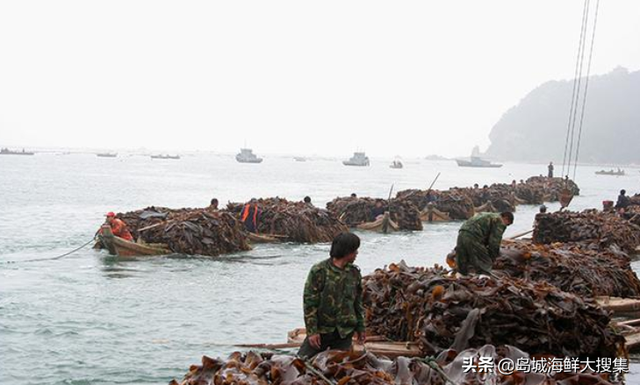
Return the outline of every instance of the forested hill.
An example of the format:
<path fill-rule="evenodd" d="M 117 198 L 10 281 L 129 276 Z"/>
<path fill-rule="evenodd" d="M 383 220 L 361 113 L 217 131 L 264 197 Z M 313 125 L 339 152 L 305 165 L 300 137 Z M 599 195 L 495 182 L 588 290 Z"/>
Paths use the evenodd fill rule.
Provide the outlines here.
<path fill-rule="evenodd" d="M 594 76 L 589 79 L 588 92 L 579 157 L 579 162 L 600 163 L 640 163 L 640 71 L 632 72 L 620 67 L 605 75 Z M 494 126 L 490 134 L 491 144 L 486 153 L 490 158 L 515 161 L 547 162 L 553 160 L 558 164 L 562 162 L 573 85 L 573 81 L 550 81 L 533 90 L 517 105 L 508 110 Z M 582 87 L 586 83 L 582 80 Z"/>

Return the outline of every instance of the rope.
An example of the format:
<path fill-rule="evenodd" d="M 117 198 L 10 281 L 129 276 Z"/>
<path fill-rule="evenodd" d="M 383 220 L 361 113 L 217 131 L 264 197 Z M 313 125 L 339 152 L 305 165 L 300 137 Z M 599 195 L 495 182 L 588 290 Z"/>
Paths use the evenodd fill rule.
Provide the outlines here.
<path fill-rule="evenodd" d="M 565 176 L 565 166 L 567 163 L 567 154 L 572 117 L 574 112 L 573 108 L 575 103 L 576 93 L 576 87 L 578 76 L 578 70 L 579 66 L 580 54 L 582 50 L 582 45 L 584 38 L 585 27 L 587 16 L 588 0 L 584 0 L 582 21 L 579 42 L 578 52 L 576 58 L 576 64 L 574 72 L 573 86 L 569 117 L 567 128 L 567 133 L 565 141 L 565 145 L 563 159 L 561 176 Z"/>
<path fill-rule="evenodd" d="M 21 261 L 9 261 L 5 263 L 9 264 L 19 262 L 25 263 L 26 262 L 46 261 L 47 260 L 57 260 L 61 259 L 78 251 L 82 249 L 95 241 L 95 238 L 92 238 L 92 239 L 75 249 L 61 255 L 51 258 L 43 258 L 33 259 Z"/>
<path fill-rule="evenodd" d="M 588 88 L 592 57 L 598 17 L 599 5 L 600 0 L 597 0 L 594 18 L 592 35 L 591 39 L 590 50 L 588 61 L 586 77 L 584 94 L 582 104 L 577 143 L 576 150 L 574 165 L 573 180 L 575 180 L 576 175 L 578 158 L 582 132 L 585 108 L 587 97 Z"/>

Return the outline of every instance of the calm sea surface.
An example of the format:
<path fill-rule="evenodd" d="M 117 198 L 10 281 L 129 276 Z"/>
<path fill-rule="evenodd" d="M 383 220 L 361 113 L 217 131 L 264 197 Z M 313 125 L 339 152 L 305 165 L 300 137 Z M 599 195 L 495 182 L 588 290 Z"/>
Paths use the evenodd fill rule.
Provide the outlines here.
<path fill-rule="evenodd" d="M 267 157 L 261 165 L 238 164 L 231 155 L 196 154 L 177 160 L 152 160 L 148 157 L 121 154 L 116 158 L 101 158 L 88 154 L 38 154 L 32 157 L 0 156 L 0 384 L 165 384 L 173 378 L 182 378 L 190 364 L 198 363 L 202 355 L 225 356 L 234 350 L 233 343 L 286 342 L 286 331 L 303 325 L 301 296 L 305 277 L 311 265 L 327 257 L 329 245 L 261 245 L 251 251 L 217 258 L 167 257 L 122 261 L 88 248 L 59 260 L 25 262 L 30 259 L 55 257 L 90 240 L 108 211 L 127 211 L 152 205 L 174 207 L 205 207 L 213 196 L 219 198 L 222 205 L 229 201 L 245 201 L 253 197 L 281 196 L 296 201 L 309 194 L 315 204 L 323 207 L 328 200 L 354 192 L 361 196 L 387 197 L 391 183 L 395 191 L 408 188 L 427 188 L 437 173 L 442 172 L 435 189 L 524 179 L 546 172 L 546 165 L 508 164 L 499 169 L 463 169 L 448 161 L 405 160 L 404 170 L 389 169 L 390 159 L 373 159 L 371 168 L 344 167 L 337 159 L 296 162 L 290 157 Z M 357 262 L 365 273 L 403 259 L 411 265 L 443 264 L 444 257 L 454 245 L 459 222 L 426 226 L 424 231 L 385 235 L 360 232 L 363 242 Z M 583 194 L 573 200 L 572 209 L 599 207 L 603 198 L 614 199 L 621 187 L 635 193 L 640 186 L 640 174 L 637 169 L 627 169 L 627 177 L 594 176 L 597 167 L 579 167 L 577 179 Z M 507 230 L 506 237 L 530 229 L 538 207 L 519 205 L 515 224 Z M 640 368 L 634 364 L 628 383 L 640 383 Z"/>

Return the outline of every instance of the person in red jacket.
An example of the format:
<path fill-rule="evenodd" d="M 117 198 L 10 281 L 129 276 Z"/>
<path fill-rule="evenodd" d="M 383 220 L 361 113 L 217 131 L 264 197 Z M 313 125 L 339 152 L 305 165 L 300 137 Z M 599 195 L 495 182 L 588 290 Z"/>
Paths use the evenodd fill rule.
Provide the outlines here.
<path fill-rule="evenodd" d="M 113 212 L 110 212 L 106 214 L 107 219 L 107 223 L 110 225 L 113 235 L 128 241 L 134 241 L 132 236 L 128 229 L 126 224 L 121 220 L 117 218 Z"/>

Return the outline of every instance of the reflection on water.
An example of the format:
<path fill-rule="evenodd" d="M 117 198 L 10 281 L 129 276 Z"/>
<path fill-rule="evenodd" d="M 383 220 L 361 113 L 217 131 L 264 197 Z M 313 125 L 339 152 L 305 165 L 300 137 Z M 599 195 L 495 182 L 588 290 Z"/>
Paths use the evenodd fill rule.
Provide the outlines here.
<path fill-rule="evenodd" d="M 250 251 L 215 258 L 178 255 L 124 260 L 91 250 L 83 250 L 60 260 L 20 264 L 21 260 L 52 257 L 71 250 L 92 237 L 107 211 L 124 211 L 153 205 L 175 207 L 204 207 L 214 195 L 222 202 L 280 195 L 295 200 L 310 194 L 317 205 L 354 192 L 361 196 L 387 197 L 389 185 L 395 182 L 396 190 L 426 186 L 439 170 L 442 174 L 435 188 L 520 180 L 545 171 L 547 166 L 507 164 L 500 170 L 459 170 L 453 162 L 407 161 L 404 170 L 390 170 L 387 161 L 376 161 L 366 170 L 343 167 L 339 162 L 296 162 L 288 158 L 270 158 L 259 166 L 237 164 L 231 156 L 187 156 L 177 162 L 153 162 L 141 157 L 126 157 L 108 167 L 96 156 L 57 157 L 37 154 L 32 160 L 0 159 L 0 356 L 2 360 L 0 383 L 33 383 L 35 377 L 39 384 L 80 383 L 142 383 L 165 384 L 172 378 L 182 376 L 203 354 L 227 356 L 238 343 L 284 343 L 287 331 L 302 325 L 302 290 L 308 270 L 315 263 L 328 257 L 329 245 L 264 244 Z M 358 232 L 363 241 L 357 263 L 365 274 L 403 258 L 410 265 L 444 264 L 444 256 L 453 248 L 460 223 L 428 224 L 422 232 L 402 232 L 388 235 Z M 572 202 L 572 208 L 598 207 L 603 198 L 615 198 L 619 189 L 638 185 L 635 178 L 600 179 L 594 175 L 596 167 L 578 169 L 583 195 Z M 519 206 L 514 225 L 507 230 L 507 236 L 531 229 L 536 206 Z M 25 370 L 25 363 L 38 363 Z"/>

